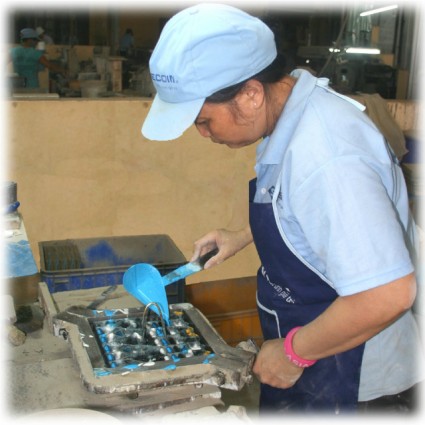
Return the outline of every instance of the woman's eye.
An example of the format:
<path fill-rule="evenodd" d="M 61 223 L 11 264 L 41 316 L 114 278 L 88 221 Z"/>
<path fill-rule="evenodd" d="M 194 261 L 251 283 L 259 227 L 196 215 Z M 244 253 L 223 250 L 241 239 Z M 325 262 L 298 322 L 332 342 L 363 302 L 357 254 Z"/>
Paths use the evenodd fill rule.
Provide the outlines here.
<path fill-rule="evenodd" d="M 205 121 L 196 121 L 195 124 L 197 127 L 202 127 L 206 126 L 207 122 Z"/>

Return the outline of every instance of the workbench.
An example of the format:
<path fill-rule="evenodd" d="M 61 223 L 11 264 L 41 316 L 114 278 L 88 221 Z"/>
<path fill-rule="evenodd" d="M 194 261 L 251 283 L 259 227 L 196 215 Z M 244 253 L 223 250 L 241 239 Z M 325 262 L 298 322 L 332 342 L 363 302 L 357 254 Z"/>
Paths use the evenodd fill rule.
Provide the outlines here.
<path fill-rule="evenodd" d="M 87 390 L 82 383 L 80 371 L 67 341 L 59 337 L 53 335 L 39 302 L 31 304 L 32 318 L 23 328 L 29 329 L 24 345 L 9 347 L 6 354 L 7 386 L 7 406 L 11 417 L 19 419 L 35 413 L 49 412 L 53 409 L 61 409 L 70 416 L 89 410 L 106 414 L 111 418 L 122 420 L 130 418 L 113 409 L 118 399 L 108 394 L 96 394 Z M 161 413 L 161 418 L 178 414 L 188 416 L 205 415 L 210 418 L 219 415 L 242 422 L 250 421 L 244 406 L 228 405 L 223 398 L 219 388 L 211 388 L 207 385 L 196 390 L 197 394 L 189 410 L 186 406 L 151 413 L 152 417 Z M 59 312 L 72 306 L 79 305 L 86 306 L 99 297 L 106 288 L 95 288 L 51 294 L 53 301 Z M 127 293 L 123 287 L 119 286 L 112 296 L 104 302 L 100 308 L 105 309 L 140 307 L 140 302 Z M 119 405 L 140 403 L 142 401 L 130 396 L 119 396 Z M 238 394 L 233 391 L 227 391 L 230 402 L 238 399 Z M 242 404 L 245 396 L 252 397 L 246 389 L 241 395 Z M 157 391 L 156 398 L 161 398 L 161 391 Z M 257 384 L 254 383 L 255 393 L 258 389 Z"/>

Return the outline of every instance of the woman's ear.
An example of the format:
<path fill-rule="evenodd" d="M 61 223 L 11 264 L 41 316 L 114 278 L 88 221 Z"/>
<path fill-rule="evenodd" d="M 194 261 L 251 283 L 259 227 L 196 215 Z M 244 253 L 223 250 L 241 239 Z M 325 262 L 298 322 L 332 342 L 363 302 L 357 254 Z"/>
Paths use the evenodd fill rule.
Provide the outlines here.
<path fill-rule="evenodd" d="M 243 98 L 244 103 L 250 106 L 254 109 L 259 109 L 262 105 L 264 101 L 264 88 L 262 84 L 257 80 L 252 79 L 247 81 L 241 92 Z"/>

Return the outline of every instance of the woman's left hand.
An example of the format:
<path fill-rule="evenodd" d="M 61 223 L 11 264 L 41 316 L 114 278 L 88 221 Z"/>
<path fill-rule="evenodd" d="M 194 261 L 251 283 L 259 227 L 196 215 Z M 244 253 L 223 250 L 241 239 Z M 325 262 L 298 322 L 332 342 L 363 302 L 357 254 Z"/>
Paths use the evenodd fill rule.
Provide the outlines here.
<path fill-rule="evenodd" d="M 253 370 L 260 382 L 276 388 L 286 389 L 291 387 L 295 384 L 302 374 L 304 369 L 293 364 L 285 355 L 283 343 L 284 339 L 273 339 L 264 342 L 254 364 Z"/>

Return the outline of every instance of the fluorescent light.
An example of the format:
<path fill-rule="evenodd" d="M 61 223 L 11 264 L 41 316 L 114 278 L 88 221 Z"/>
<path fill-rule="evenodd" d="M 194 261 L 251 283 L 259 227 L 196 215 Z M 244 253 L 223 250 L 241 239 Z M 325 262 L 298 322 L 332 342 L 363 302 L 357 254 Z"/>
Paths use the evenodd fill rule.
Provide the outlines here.
<path fill-rule="evenodd" d="M 330 49 L 329 47 L 329 52 L 334 53 L 339 53 L 340 51 L 340 49 L 331 47 Z"/>
<path fill-rule="evenodd" d="M 371 48 L 353 47 L 348 47 L 350 48 L 346 48 L 346 53 L 361 54 L 379 54 L 381 53 L 380 49 L 375 48 Z"/>
<path fill-rule="evenodd" d="M 398 5 L 396 4 L 394 5 L 392 5 L 379 8 L 366 11 L 360 13 L 360 16 L 366 16 L 391 10 L 398 8 Z"/>

